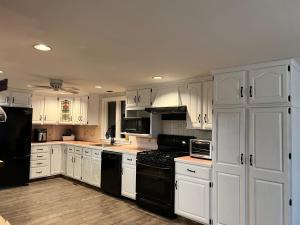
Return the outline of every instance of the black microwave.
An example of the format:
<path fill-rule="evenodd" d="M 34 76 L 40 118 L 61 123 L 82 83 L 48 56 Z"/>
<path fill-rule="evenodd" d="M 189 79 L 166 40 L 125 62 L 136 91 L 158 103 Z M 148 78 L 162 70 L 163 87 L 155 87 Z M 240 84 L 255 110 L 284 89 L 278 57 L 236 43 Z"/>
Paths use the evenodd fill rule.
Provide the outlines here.
<path fill-rule="evenodd" d="M 127 118 L 124 118 L 124 131 L 127 133 L 146 134 L 150 134 L 150 118 L 144 117 L 131 117 Z"/>

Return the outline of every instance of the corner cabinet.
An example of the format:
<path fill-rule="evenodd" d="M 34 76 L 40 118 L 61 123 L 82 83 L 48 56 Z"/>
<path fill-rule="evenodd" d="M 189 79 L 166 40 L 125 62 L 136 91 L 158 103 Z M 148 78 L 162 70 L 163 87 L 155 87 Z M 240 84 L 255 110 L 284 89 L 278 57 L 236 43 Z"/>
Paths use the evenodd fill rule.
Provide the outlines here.
<path fill-rule="evenodd" d="M 145 88 L 147 89 L 130 90 L 126 92 L 126 109 L 139 109 L 151 106 L 151 98 L 152 90 L 149 88 Z"/>
<path fill-rule="evenodd" d="M 176 162 L 175 165 L 176 174 L 175 175 L 175 214 L 182 216 L 203 224 L 210 224 L 211 220 L 211 180 L 211 168 L 188 164 L 189 163 Z"/>
<path fill-rule="evenodd" d="M 187 117 L 187 128 L 194 129 L 207 129 L 211 130 L 212 128 L 212 100 L 213 102 L 212 95 L 212 88 L 213 82 L 209 80 L 208 80 L 206 81 L 205 81 L 189 84 L 187 90 L 188 90 L 187 99 L 188 114 Z"/>

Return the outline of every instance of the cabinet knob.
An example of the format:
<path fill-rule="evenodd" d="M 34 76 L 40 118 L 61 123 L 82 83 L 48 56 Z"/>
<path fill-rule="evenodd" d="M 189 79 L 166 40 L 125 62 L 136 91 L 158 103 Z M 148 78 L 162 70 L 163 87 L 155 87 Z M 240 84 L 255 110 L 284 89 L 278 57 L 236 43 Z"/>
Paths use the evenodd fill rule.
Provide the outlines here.
<path fill-rule="evenodd" d="M 208 118 L 206 113 L 204 116 L 204 122 L 207 123 L 208 123 Z"/>

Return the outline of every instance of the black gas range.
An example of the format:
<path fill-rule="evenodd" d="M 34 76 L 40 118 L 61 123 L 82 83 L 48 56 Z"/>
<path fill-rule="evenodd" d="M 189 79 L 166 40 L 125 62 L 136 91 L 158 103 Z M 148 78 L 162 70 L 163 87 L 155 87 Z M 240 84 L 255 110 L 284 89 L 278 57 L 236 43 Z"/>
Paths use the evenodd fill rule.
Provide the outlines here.
<path fill-rule="evenodd" d="M 178 157 L 189 155 L 189 151 L 190 139 L 196 138 L 192 136 L 166 135 L 159 134 L 157 140 L 158 150 L 145 151 L 137 154 L 137 172 L 136 185 L 137 197 L 136 195 L 137 204 L 141 207 L 148 210 L 170 218 L 175 217 L 174 210 L 174 196 L 175 174 L 175 164 L 174 159 Z"/>

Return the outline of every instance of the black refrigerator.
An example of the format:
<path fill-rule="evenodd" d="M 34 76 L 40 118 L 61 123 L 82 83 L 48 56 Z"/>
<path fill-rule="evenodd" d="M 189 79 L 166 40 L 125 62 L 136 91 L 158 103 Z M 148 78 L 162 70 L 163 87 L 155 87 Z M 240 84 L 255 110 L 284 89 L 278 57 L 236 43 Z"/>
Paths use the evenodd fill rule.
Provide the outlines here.
<path fill-rule="evenodd" d="M 26 185 L 29 181 L 30 163 L 31 143 L 32 121 L 32 109 L 30 108 L 4 107 L 0 107 L 2 109 L 0 112 L 0 160 L 3 161 L 3 165 L 0 169 L 0 188 L 17 186 Z"/>

